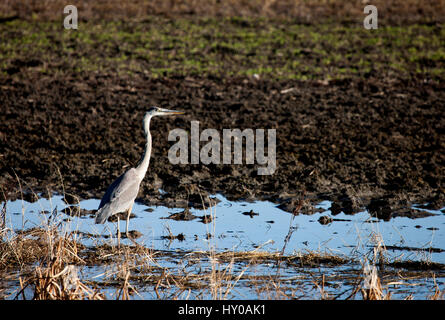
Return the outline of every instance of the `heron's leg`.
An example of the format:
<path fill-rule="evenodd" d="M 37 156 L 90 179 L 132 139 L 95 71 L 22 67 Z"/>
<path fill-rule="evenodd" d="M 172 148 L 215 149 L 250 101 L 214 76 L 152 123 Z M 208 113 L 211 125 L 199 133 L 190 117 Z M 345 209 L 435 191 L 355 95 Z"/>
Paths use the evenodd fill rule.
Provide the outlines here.
<path fill-rule="evenodd" d="M 126 227 L 126 234 L 127 238 L 129 238 L 128 229 L 129 221 L 132 208 L 133 205 L 132 204 L 128 210 L 127 214 Z"/>
<path fill-rule="evenodd" d="M 119 228 L 120 220 L 118 214 L 117 217 L 117 236 L 118 246 L 120 249 L 120 235 L 121 237 L 120 230 L 120 226 Z"/>

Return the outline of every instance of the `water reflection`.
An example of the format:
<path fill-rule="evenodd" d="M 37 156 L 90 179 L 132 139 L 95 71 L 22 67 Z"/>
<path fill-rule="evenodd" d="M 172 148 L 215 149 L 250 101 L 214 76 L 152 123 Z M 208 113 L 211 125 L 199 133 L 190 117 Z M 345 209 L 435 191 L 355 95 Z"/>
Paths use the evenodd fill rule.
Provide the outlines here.
<path fill-rule="evenodd" d="M 276 204 L 266 201 L 245 202 L 229 201 L 221 195 L 215 195 L 219 202 L 214 206 L 206 210 L 177 208 L 173 209 L 161 206 L 147 206 L 136 202 L 133 208 L 134 217 L 130 220 L 130 230 L 141 236 L 135 241 L 146 246 L 161 250 L 206 251 L 211 246 L 217 250 L 248 251 L 259 247 L 263 250 L 288 254 L 306 250 L 314 250 L 349 256 L 357 256 L 366 254 L 374 247 L 376 239 L 387 245 L 389 258 L 416 260 L 428 259 L 440 263 L 445 263 L 445 217 L 440 211 L 421 209 L 433 214 L 424 218 L 412 219 L 405 217 L 396 217 L 386 221 L 371 217 L 366 210 L 353 215 L 347 215 L 342 212 L 333 216 L 330 211 L 331 202 L 323 201 L 315 205 L 317 211 L 312 215 L 302 215 L 294 216 L 278 208 Z M 20 200 L 6 202 L 6 225 L 14 231 L 42 226 L 56 222 L 67 231 L 76 231 L 85 245 L 96 245 L 97 239 L 92 234 L 109 238 L 116 234 L 116 223 L 108 222 L 103 225 L 94 224 L 94 213 L 101 201 L 97 199 L 81 200 L 78 205 L 67 205 L 60 194 L 49 199 L 41 198 L 33 203 Z M 122 239 L 123 243 L 131 244 L 130 239 Z M 126 222 L 121 222 L 122 231 Z"/>

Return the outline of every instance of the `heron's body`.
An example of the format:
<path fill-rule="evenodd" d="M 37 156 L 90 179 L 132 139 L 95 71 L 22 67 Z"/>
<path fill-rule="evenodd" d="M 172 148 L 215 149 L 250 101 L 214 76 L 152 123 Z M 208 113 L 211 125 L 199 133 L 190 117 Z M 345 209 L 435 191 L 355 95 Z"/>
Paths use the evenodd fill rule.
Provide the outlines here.
<path fill-rule="evenodd" d="M 145 115 L 143 121 L 143 126 L 147 141 L 144 153 L 141 160 L 136 168 L 131 168 L 115 180 L 108 188 L 100 203 L 96 216 L 96 223 L 103 224 L 110 216 L 127 211 L 127 218 L 126 233 L 128 237 L 128 222 L 132 207 L 139 191 L 140 185 L 147 171 L 150 161 L 152 140 L 150 132 L 150 122 L 152 117 L 158 115 L 179 114 L 183 113 L 181 112 L 153 107 Z"/>
<path fill-rule="evenodd" d="M 132 168 L 124 173 L 109 186 L 99 206 L 96 218 L 96 223 L 103 224 L 111 215 L 127 211 L 133 204 L 137 196 L 142 179 L 139 179 L 135 168 Z"/>

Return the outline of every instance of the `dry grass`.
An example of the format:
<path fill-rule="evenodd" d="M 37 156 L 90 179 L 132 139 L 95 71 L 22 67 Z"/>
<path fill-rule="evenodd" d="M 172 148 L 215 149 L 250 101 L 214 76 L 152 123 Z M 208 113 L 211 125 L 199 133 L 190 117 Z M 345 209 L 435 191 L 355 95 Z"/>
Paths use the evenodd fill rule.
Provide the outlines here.
<path fill-rule="evenodd" d="M 22 269 L 26 266 L 41 261 L 49 260 L 61 253 L 57 250 L 63 250 L 63 262 L 68 263 L 80 259 L 76 253 L 84 247 L 70 237 L 62 237 L 53 229 L 33 228 L 13 235 L 11 238 L 2 237 L 0 244 L 0 265 L 3 268 L 18 267 Z M 59 246 L 63 243 L 62 247 Z"/>
<path fill-rule="evenodd" d="M 21 289 L 17 296 L 21 294 L 24 299 L 26 299 L 24 292 L 26 288 L 30 286 L 33 287 L 33 300 L 82 300 L 86 299 L 91 300 L 103 300 L 104 296 L 96 289 L 91 289 L 80 281 L 78 276 L 77 267 L 74 265 L 65 265 L 61 263 L 60 259 L 56 258 L 50 262 L 49 266 L 45 267 L 38 266 L 32 275 L 28 276 L 23 279 L 20 276 L 20 283 Z"/>
<path fill-rule="evenodd" d="M 340 281 L 343 276 L 314 272 L 323 265 L 323 270 L 330 270 L 329 266 L 350 265 L 350 260 L 330 254 L 313 252 L 300 253 L 292 256 L 283 256 L 278 253 L 263 252 L 254 250 L 245 252 L 219 251 L 180 253 L 161 252 L 134 245 L 124 245 L 118 246 L 106 244 L 92 248 L 82 248 L 70 239 L 61 237 L 53 240 L 53 250 L 36 251 L 30 246 L 15 250 L 16 257 L 32 255 L 26 251 L 33 251 L 34 257 L 26 262 L 24 257 L 19 259 L 23 268 L 20 277 L 20 291 L 15 295 L 19 298 L 25 298 L 25 289 L 32 292 L 32 299 L 108 299 L 101 289 L 108 287 L 115 288 L 114 299 L 131 299 L 133 295 L 139 295 L 137 286 L 153 288 L 154 299 L 230 299 L 239 287 L 251 287 L 261 299 L 293 299 L 309 297 L 313 299 L 317 291 L 321 299 L 336 299 L 336 291 L 332 286 L 332 282 Z M 361 299 L 370 300 L 392 299 L 388 281 L 383 285 L 376 267 L 371 263 L 355 275 L 350 275 L 348 279 L 358 282 L 351 290 L 351 298 L 357 293 L 361 293 Z M 104 269 L 101 282 L 81 281 L 77 272 L 85 265 L 100 264 Z M 278 263 L 284 263 L 287 269 L 295 268 L 300 276 L 292 280 L 288 275 L 256 273 L 255 270 L 266 265 L 274 265 Z M 427 299 L 443 299 L 443 292 L 437 284 L 435 290 Z M 165 257 L 176 261 L 177 267 L 165 267 L 162 262 Z M 38 266 L 30 268 L 29 261 L 39 260 Z M 312 290 L 306 283 L 313 283 Z M 201 272 L 196 272 L 197 267 Z"/>
<path fill-rule="evenodd" d="M 432 300 L 444 300 L 445 292 L 445 291 L 441 290 L 440 289 L 436 281 L 435 275 L 433 273 L 433 277 L 435 285 L 435 290 L 433 294 L 427 297 L 427 299 Z"/>
<path fill-rule="evenodd" d="M 390 300 L 391 293 L 384 294 L 381 284 L 380 278 L 379 278 L 376 267 L 372 265 L 366 264 L 363 269 L 364 278 L 364 282 L 363 286 L 361 290 L 363 300 Z"/>
<path fill-rule="evenodd" d="M 76 264 L 83 263 L 83 261 L 78 255 L 79 251 L 83 246 L 78 243 L 70 236 L 60 236 L 58 232 L 52 228 L 48 228 L 47 230 L 37 229 L 22 234 L 15 237 L 12 241 L 4 243 L 5 247 L 1 250 L 3 263 L 9 258 L 23 267 L 27 260 L 27 265 L 31 264 L 31 261 L 38 260 L 39 262 L 32 272 L 24 272 L 24 276 L 19 277 L 21 289 L 16 296 L 20 296 L 26 300 L 25 289 L 31 287 L 34 293 L 32 299 L 35 300 L 67 300 L 90 299 L 103 299 L 103 296 L 96 290 L 91 289 L 80 281 L 78 276 Z M 30 234 L 37 236 L 37 240 L 26 239 L 22 238 Z"/>

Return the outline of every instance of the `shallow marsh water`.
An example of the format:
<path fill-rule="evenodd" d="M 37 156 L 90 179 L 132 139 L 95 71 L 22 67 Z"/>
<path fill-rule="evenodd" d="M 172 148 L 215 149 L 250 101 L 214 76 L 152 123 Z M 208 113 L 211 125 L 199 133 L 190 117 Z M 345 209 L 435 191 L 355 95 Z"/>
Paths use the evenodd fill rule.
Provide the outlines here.
<path fill-rule="evenodd" d="M 135 241 L 144 246 L 163 253 L 156 258 L 156 262 L 160 267 L 181 269 L 185 273 L 198 275 L 202 270 L 211 268 L 209 256 L 204 254 L 193 258 L 195 262 L 189 263 L 192 252 L 208 253 L 212 250 L 217 253 L 230 251 L 237 252 L 281 252 L 285 255 L 290 256 L 311 252 L 326 253 L 356 261 L 335 266 L 326 265 L 299 267 L 297 263 L 278 264 L 272 260 L 250 266 L 245 262 L 238 262 L 230 266 L 230 272 L 247 276 L 239 279 L 227 298 L 255 299 L 263 295 L 260 287 L 267 284 L 260 281 L 253 285 L 250 276 L 258 280 L 267 276 L 276 275 L 275 279 L 300 298 L 320 298 L 314 282 L 320 281 L 322 273 L 328 278 L 327 293 L 342 299 L 348 296 L 355 280 L 350 276 L 360 274 L 364 257 L 371 259 L 377 244 L 383 244 L 388 248 L 384 253 L 386 261 L 429 261 L 445 264 L 445 216 L 441 211 L 418 209 L 427 211 L 433 215 L 422 218 L 413 219 L 404 217 L 396 217 L 386 221 L 371 217 L 366 210 L 353 215 L 340 214 L 331 216 L 329 200 L 316 204 L 317 212 L 311 215 L 292 215 L 278 208 L 276 204 L 266 201 L 245 202 L 241 201 L 230 201 L 220 195 L 215 195 L 219 202 L 206 210 L 190 209 L 190 213 L 198 217 L 188 221 L 169 220 L 170 215 L 183 212 L 184 208 L 171 208 L 135 203 L 132 211 L 135 215 L 130 221 L 129 231 L 137 230 L 140 235 Z M 15 231 L 44 226 L 50 218 L 61 222 L 60 227 L 67 232 L 76 231 L 78 235 L 77 240 L 90 247 L 106 243 L 116 244 L 116 223 L 108 222 L 103 225 L 94 224 L 94 210 L 98 207 L 100 199 L 81 200 L 78 204 L 82 210 L 93 210 L 81 216 L 70 216 L 62 212 L 68 207 L 60 194 L 49 199 L 41 198 L 33 203 L 20 200 L 6 202 L 6 226 Z M 399 285 L 388 287 L 394 298 L 404 298 L 410 294 L 416 299 L 424 299 L 433 292 L 435 283 L 443 290 L 445 275 L 443 269 L 427 275 L 411 273 L 401 281 L 391 281 Z M 101 281 L 105 278 L 104 272 L 110 267 L 100 266 L 82 267 L 82 279 Z M 150 299 L 157 298 L 151 287 L 135 283 L 139 294 L 135 298 Z M 324 225 L 318 221 L 322 216 L 333 217 L 333 221 Z M 200 217 L 211 215 L 213 220 L 205 224 Z M 132 240 L 122 238 L 120 243 L 132 245 Z M 120 220 L 120 232 L 125 231 L 125 221 Z M 114 289 L 104 288 L 112 296 Z M 11 292 L 15 285 L 11 282 Z M 274 296 L 269 292 L 267 297 Z M 223 268 L 229 267 L 227 262 Z"/>

